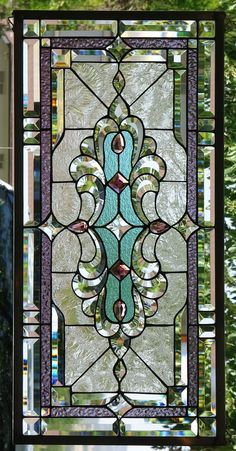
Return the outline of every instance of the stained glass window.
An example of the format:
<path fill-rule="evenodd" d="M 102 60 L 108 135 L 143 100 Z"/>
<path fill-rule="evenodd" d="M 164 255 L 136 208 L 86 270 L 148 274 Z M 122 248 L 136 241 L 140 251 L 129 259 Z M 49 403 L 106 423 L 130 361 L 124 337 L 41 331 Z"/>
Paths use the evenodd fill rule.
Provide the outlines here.
<path fill-rule="evenodd" d="M 14 15 L 15 45 L 16 149 L 15 335 L 15 443 L 112 443 L 201 444 L 222 443 L 224 435 L 222 216 L 222 163 L 223 159 L 222 118 L 223 13 L 139 13 L 31 12 L 17 11 Z"/>

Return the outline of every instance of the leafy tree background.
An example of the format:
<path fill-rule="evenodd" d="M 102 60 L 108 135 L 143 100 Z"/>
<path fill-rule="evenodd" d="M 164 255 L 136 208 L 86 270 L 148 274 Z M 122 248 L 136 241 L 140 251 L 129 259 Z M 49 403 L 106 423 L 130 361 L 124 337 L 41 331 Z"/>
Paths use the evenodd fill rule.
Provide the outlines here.
<path fill-rule="evenodd" d="M 226 399 L 227 445 L 224 449 L 236 449 L 234 443 L 236 436 L 236 368 L 235 351 L 236 327 L 235 323 L 236 313 L 236 287 L 235 283 L 236 265 L 234 258 L 236 247 L 236 195 L 235 191 L 236 181 L 235 177 L 236 173 L 236 105 L 236 0 L 230 0 L 115 0 L 0 0 L 0 18 L 5 19 L 10 16 L 14 9 L 71 10 L 180 10 L 222 10 L 226 12 L 225 31 L 225 233 L 225 271 L 226 293 L 225 297 L 226 319 Z M 0 444 L 2 450 L 11 450 L 11 415 L 10 400 L 11 386 L 10 382 L 11 366 L 11 334 L 12 328 L 11 315 L 5 316 L 1 312 L 0 317 L 1 340 L 0 345 L 0 387 L 2 387 L 0 394 L 0 410 L 2 414 L 0 425 Z M 5 295 L 5 301 L 8 305 L 9 311 L 11 311 L 11 296 Z M 216 95 L 223 95 L 222 92 Z"/>

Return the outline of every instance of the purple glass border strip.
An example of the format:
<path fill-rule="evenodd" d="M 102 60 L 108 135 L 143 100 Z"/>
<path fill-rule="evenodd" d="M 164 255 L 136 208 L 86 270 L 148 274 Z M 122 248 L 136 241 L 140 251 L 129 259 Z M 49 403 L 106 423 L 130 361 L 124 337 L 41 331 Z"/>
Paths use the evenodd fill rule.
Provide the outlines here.
<path fill-rule="evenodd" d="M 51 40 L 51 44 L 53 48 L 66 48 L 71 49 L 75 48 L 88 49 L 97 49 L 102 48 L 104 49 L 113 42 L 114 38 L 86 38 L 82 37 L 84 38 L 52 38 Z"/>
<path fill-rule="evenodd" d="M 124 38 L 123 40 L 132 48 L 151 48 L 155 49 L 160 48 L 187 48 L 187 40 L 185 39 L 169 39 L 147 38 L 141 39 L 139 38 Z"/>
<path fill-rule="evenodd" d="M 187 409 L 183 407 L 175 407 L 169 408 L 171 407 L 168 407 L 164 408 L 134 408 L 126 413 L 124 417 L 128 418 L 143 417 L 171 417 L 175 416 L 178 417 L 182 417 L 187 415 Z"/>
<path fill-rule="evenodd" d="M 51 134 L 50 130 L 42 130 L 41 135 L 41 207 L 42 223 L 50 213 L 51 209 Z"/>
<path fill-rule="evenodd" d="M 189 323 L 193 325 L 197 324 L 197 236 L 195 232 L 188 240 L 188 319 Z"/>
<path fill-rule="evenodd" d="M 188 203 L 188 212 L 194 222 L 196 222 L 197 218 L 197 167 L 196 163 L 197 151 L 197 137 L 196 132 L 189 132 L 188 135 Z"/>
<path fill-rule="evenodd" d="M 51 403 L 50 400 L 50 392 L 51 374 L 51 370 L 50 363 L 51 359 L 50 338 L 50 325 L 42 325 L 41 328 L 41 403 L 42 407 L 49 407 Z"/>
<path fill-rule="evenodd" d="M 41 324 L 49 324 L 51 316 L 50 310 L 51 306 L 51 241 L 46 235 L 42 233 L 42 240 L 41 275 Z"/>
<path fill-rule="evenodd" d="M 195 49 L 189 49 L 188 52 L 188 126 L 189 130 L 196 130 L 197 126 L 197 50 Z"/>
<path fill-rule="evenodd" d="M 51 91 L 50 74 L 51 70 L 50 68 L 51 60 L 50 53 L 51 55 L 51 50 L 47 48 L 41 48 L 41 128 L 50 129 L 51 125 Z"/>
<path fill-rule="evenodd" d="M 77 418 L 86 417 L 115 417 L 115 416 L 110 410 L 106 408 L 94 407 L 55 407 L 51 409 L 51 416 L 54 417 L 79 417 Z"/>
<path fill-rule="evenodd" d="M 197 397 L 198 385 L 198 326 L 189 326 L 188 335 L 188 353 L 189 351 L 188 360 L 189 364 L 188 368 L 189 372 L 189 406 L 193 407 L 197 407 L 197 401 L 198 395 Z"/>

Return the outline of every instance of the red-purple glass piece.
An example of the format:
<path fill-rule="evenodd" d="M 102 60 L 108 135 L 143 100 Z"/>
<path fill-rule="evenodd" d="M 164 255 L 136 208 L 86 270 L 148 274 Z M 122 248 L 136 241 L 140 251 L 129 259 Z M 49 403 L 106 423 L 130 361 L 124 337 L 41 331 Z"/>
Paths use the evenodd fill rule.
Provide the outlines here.
<path fill-rule="evenodd" d="M 118 172 L 118 173 L 115 174 L 111 180 L 110 179 L 109 185 L 112 189 L 118 193 L 119 193 L 127 186 L 128 182 L 128 181 L 123 175 Z"/>
<path fill-rule="evenodd" d="M 86 221 L 82 220 L 69 224 L 68 229 L 76 233 L 80 233 L 79 234 L 86 232 L 88 228 L 88 223 Z"/>
<path fill-rule="evenodd" d="M 126 314 L 127 308 L 125 303 L 121 300 L 117 300 L 114 304 L 113 308 L 115 317 L 118 321 L 122 321 L 124 318 Z"/>
<path fill-rule="evenodd" d="M 151 223 L 150 228 L 151 232 L 155 233 L 156 234 L 161 234 L 167 231 L 170 227 L 167 223 L 161 220 L 158 220 Z"/>
<path fill-rule="evenodd" d="M 125 145 L 123 136 L 119 132 L 114 138 L 112 142 L 112 148 L 115 153 L 119 154 L 123 152 L 124 148 Z"/>
<path fill-rule="evenodd" d="M 119 260 L 113 265 L 110 271 L 118 280 L 122 280 L 127 275 L 130 270 L 130 268 L 121 261 Z"/>

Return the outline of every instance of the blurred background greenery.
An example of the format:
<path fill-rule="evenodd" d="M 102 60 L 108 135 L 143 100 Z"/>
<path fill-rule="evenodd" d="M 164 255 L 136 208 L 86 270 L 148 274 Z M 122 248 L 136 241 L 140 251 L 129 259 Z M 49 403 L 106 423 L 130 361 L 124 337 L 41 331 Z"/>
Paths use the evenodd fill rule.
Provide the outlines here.
<path fill-rule="evenodd" d="M 154 10 L 206 10 L 210 11 L 221 10 L 226 11 L 225 32 L 225 160 L 225 280 L 226 288 L 225 301 L 226 323 L 226 412 L 227 436 L 227 446 L 223 447 L 224 450 L 236 449 L 235 443 L 236 439 L 236 368 L 235 349 L 236 327 L 236 287 L 235 282 L 236 264 L 234 258 L 236 247 L 236 193 L 235 189 L 236 183 L 236 113 L 236 76 L 236 0 L 226 0 L 103 0 L 0 0 L 0 32 L 8 28 L 6 18 L 11 16 L 13 9 L 52 10 Z M 6 290 L 3 273 L 1 277 L 0 291 L 1 295 L 0 334 L 0 408 L 1 415 L 0 424 L 0 449 L 5 450 L 11 450 L 11 364 L 12 302 L 11 289 Z M 4 218 L 1 210 L 4 202 L 12 202 L 10 193 L 7 200 L 4 190 L 0 202 L 1 227 L 4 221 L 11 221 L 11 217 Z M 4 268 L 4 259 L 9 257 L 11 249 L 11 244 L 8 251 L 2 247 L 0 251 L 0 268 Z M 47 449 L 44 447 L 37 447 L 38 450 Z M 1 236 L 1 242 L 4 242 Z"/>

